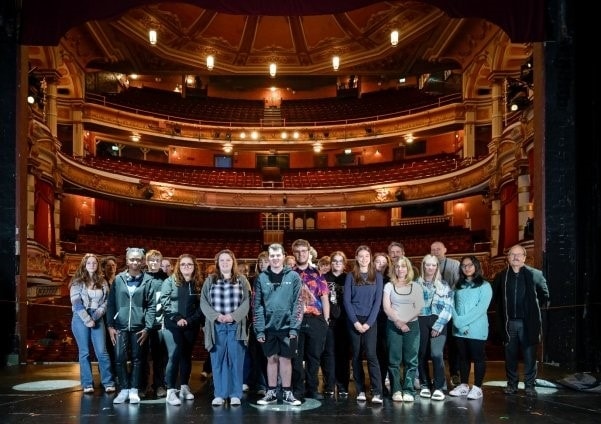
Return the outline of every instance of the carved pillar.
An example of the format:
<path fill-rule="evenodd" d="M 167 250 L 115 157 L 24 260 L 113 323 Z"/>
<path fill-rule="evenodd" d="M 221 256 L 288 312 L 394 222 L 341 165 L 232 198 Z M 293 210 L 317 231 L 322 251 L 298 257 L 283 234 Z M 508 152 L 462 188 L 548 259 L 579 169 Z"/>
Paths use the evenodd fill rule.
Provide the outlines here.
<path fill-rule="evenodd" d="M 340 227 L 343 228 L 347 228 L 347 215 L 346 211 L 341 211 L 340 214 Z"/>
<path fill-rule="evenodd" d="M 472 157 L 476 156 L 475 143 L 476 142 L 475 135 L 476 109 L 473 105 L 466 105 L 466 110 L 464 128 L 463 151 L 463 157 L 465 158 Z"/>
<path fill-rule="evenodd" d="M 505 112 L 505 95 L 504 91 L 505 83 L 505 79 L 497 77 L 492 80 L 492 104 L 491 127 L 491 146 L 489 146 L 489 152 L 496 152 L 501 137 L 503 132 Z"/>
<path fill-rule="evenodd" d="M 76 157 L 80 157 L 84 156 L 84 144 L 83 121 L 82 123 L 83 114 L 82 110 L 74 107 L 72 110 L 72 117 L 73 127 L 72 131 L 73 141 L 73 155 Z"/>
<path fill-rule="evenodd" d="M 530 201 L 530 175 L 526 173 L 518 176 L 517 180 L 518 190 L 518 229 L 519 231 L 518 240 L 523 239 L 525 225 L 528 219 L 533 217 L 533 209 L 532 204 Z"/>
<path fill-rule="evenodd" d="M 390 225 L 393 226 L 398 226 L 400 225 L 401 217 L 401 208 L 399 207 L 395 207 L 391 208 L 391 216 Z"/>
<path fill-rule="evenodd" d="M 500 227 L 501 221 L 500 216 L 501 202 L 498 198 L 491 201 L 491 210 L 490 214 L 491 218 L 491 257 L 494 257 L 498 255 L 498 251 L 500 235 Z"/>
<path fill-rule="evenodd" d="M 26 215 L 27 227 L 27 239 L 34 240 L 35 220 L 35 177 L 32 173 L 27 173 L 26 185 L 27 195 L 27 211 Z"/>
<path fill-rule="evenodd" d="M 60 255 L 62 251 L 61 244 L 61 218 L 60 220 L 62 195 L 56 193 L 54 203 L 54 222 L 55 244 L 55 251 L 57 255 Z"/>

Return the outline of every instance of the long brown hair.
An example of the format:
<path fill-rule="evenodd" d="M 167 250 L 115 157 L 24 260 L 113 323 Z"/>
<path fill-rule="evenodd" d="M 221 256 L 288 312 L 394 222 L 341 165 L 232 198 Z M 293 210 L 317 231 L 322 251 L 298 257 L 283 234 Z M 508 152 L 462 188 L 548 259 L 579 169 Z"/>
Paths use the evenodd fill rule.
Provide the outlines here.
<path fill-rule="evenodd" d="M 353 269 L 352 273 L 354 278 L 354 284 L 357 285 L 371 284 L 375 284 L 376 280 L 376 272 L 375 267 L 373 261 L 373 256 L 370 248 L 366 245 L 361 245 L 356 249 L 355 256 L 355 260 Z M 359 264 L 356 258 L 360 251 L 367 251 L 370 255 L 370 263 L 368 264 L 368 268 L 367 279 L 364 279 L 361 273 Z"/>
<path fill-rule="evenodd" d="M 215 274 L 214 272 L 215 279 L 219 279 L 224 280 L 224 276 L 219 266 L 219 258 L 222 254 L 226 254 L 230 256 L 233 262 L 231 274 L 231 281 L 234 285 L 236 283 L 240 274 L 238 270 L 237 260 L 234 254 L 230 249 L 224 249 L 216 254 L 215 259 Z"/>
<path fill-rule="evenodd" d="M 99 258 L 96 254 L 88 253 L 83 256 L 70 282 L 69 287 L 70 287 L 76 284 L 81 284 L 86 285 L 93 282 L 93 289 L 101 289 L 103 286 L 104 278 L 103 274 L 101 270 Z M 94 258 L 97 263 L 97 269 L 91 276 L 88 272 L 86 266 L 87 260 L 90 258 Z"/>
<path fill-rule="evenodd" d="M 176 286 L 181 286 L 185 282 L 185 278 L 181 272 L 180 263 L 182 259 L 186 258 L 191 259 L 194 265 L 194 270 L 191 276 L 191 281 L 195 286 L 195 287 L 202 283 L 202 275 L 199 264 L 194 256 L 186 253 L 179 256 L 175 265 L 175 269 L 171 277 L 174 281 Z"/>

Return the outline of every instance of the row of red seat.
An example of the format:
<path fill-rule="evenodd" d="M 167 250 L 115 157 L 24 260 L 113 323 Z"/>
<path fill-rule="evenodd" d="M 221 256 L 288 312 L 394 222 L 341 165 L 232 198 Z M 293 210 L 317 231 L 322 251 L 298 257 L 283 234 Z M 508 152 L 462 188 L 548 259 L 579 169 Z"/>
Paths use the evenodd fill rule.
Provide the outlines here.
<path fill-rule="evenodd" d="M 281 114 L 287 123 L 298 123 L 349 120 L 358 120 L 368 117 L 393 115 L 430 105 L 437 104 L 439 98 L 414 87 L 394 88 L 364 94 L 360 97 L 293 100 L 283 100 L 281 104 Z"/>
<path fill-rule="evenodd" d="M 383 184 L 413 180 L 443 175 L 469 165 L 472 162 L 463 161 L 452 155 L 441 155 L 410 162 L 397 162 L 355 167 L 310 168 L 282 170 L 278 181 L 282 181 L 281 187 L 293 189 L 343 187 L 354 187 L 367 184 Z M 107 172 L 139 178 L 143 180 L 201 187 L 266 188 L 265 181 L 260 171 L 256 169 L 245 169 L 197 167 L 146 162 L 139 162 L 110 157 L 89 157 L 78 159 L 88 166 Z"/>
<path fill-rule="evenodd" d="M 177 257 L 183 253 L 191 253 L 197 257 L 211 260 L 217 252 L 226 248 L 232 250 L 237 257 L 252 260 L 265 249 L 261 230 L 247 232 L 232 232 L 213 230 L 198 230 L 176 235 L 172 233 L 161 236 L 152 235 L 142 230 L 131 229 L 129 231 L 121 229 L 98 231 L 84 227 L 77 235 L 76 242 L 71 246 L 78 252 L 94 252 L 101 255 L 110 255 L 122 256 L 128 246 L 136 246 L 158 249 L 166 257 Z M 374 251 L 386 251 L 390 241 L 402 241 L 408 256 L 420 256 L 429 252 L 432 241 L 440 240 L 445 243 L 450 253 L 463 253 L 472 251 L 475 239 L 472 232 L 462 227 L 452 227 L 445 223 L 432 225 L 422 224 L 412 226 L 325 230 L 289 230 L 284 232 L 284 244 L 288 252 L 291 252 L 291 243 L 298 238 L 306 238 L 322 257 L 336 250 L 341 250 L 351 258 L 359 245 L 366 244 Z"/>
<path fill-rule="evenodd" d="M 131 87 L 118 93 L 91 94 L 86 100 L 92 102 L 97 102 L 117 108 L 124 108 L 137 112 L 141 112 L 160 117 L 199 121 L 206 123 L 222 123 L 259 124 L 263 122 L 265 111 L 265 100 L 234 99 L 211 97 L 182 97 L 181 93 L 145 87 L 139 88 Z M 435 96 L 414 87 L 407 87 L 382 90 L 363 94 L 359 97 L 340 98 L 336 97 L 294 100 L 286 99 L 281 102 L 281 117 L 287 123 L 293 124 L 342 121 L 368 121 L 377 117 L 398 115 L 418 109 L 437 106 L 447 102 L 452 97 L 456 101 L 460 101 L 462 96 Z"/>

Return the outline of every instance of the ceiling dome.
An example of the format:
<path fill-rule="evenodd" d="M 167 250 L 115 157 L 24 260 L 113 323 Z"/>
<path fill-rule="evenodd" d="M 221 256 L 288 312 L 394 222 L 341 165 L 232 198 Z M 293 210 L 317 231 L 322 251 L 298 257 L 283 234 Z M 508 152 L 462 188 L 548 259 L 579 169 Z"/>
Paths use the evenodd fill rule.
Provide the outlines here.
<path fill-rule="evenodd" d="M 279 16 L 235 14 L 199 7 L 193 4 L 164 2 L 135 8 L 109 19 L 91 21 L 70 30 L 65 38 L 85 45 L 89 49 L 82 65 L 88 69 L 107 70 L 124 73 L 154 74 L 167 73 L 195 73 L 207 71 L 206 59 L 210 54 L 215 60 L 213 74 L 226 75 L 266 75 L 270 63 L 277 64 L 277 75 L 334 75 L 338 73 L 406 76 L 446 69 L 453 69 L 462 66 L 450 55 L 440 56 L 440 52 L 455 46 L 458 41 L 452 34 L 465 34 L 465 28 L 474 25 L 467 20 L 450 18 L 437 8 L 423 3 L 407 2 L 379 2 L 346 12 L 300 16 Z M 390 35 L 391 30 L 398 30 L 400 37 L 397 47 L 391 46 Z M 156 45 L 149 44 L 148 33 L 151 29 L 157 32 Z M 337 72 L 331 67 L 334 54 L 340 58 L 340 67 Z"/>

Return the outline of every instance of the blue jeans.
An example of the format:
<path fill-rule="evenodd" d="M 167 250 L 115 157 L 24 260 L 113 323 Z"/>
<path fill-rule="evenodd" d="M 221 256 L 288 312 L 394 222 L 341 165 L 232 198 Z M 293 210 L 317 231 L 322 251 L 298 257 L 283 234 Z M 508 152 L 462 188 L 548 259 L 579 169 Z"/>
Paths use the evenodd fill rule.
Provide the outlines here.
<path fill-rule="evenodd" d="M 214 392 L 215 397 L 228 398 L 235 397 L 242 398 L 243 373 L 245 352 L 244 342 L 236 339 L 237 324 L 231 324 L 215 323 L 215 344 L 213 348 L 210 352 L 213 374 Z"/>
<path fill-rule="evenodd" d="M 94 387 L 89 345 L 91 340 L 96 358 L 97 356 L 101 380 L 101 384 L 105 387 L 115 386 L 111 370 L 111 363 L 106 346 L 106 335 L 105 331 L 104 320 L 100 319 L 96 321 L 95 327 L 91 328 L 87 327 L 78 315 L 73 315 L 72 320 L 72 331 L 78 346 L 80 370 L 80 379 L 83 388 Z"/>
<path fill-rule="evenodd" d="M 508 321 L 509 342 L 505 346 L 505 364 L 507 384 L 511 386 L 517 387 L 519 379 L 518 372 L 518 364 L 520 347 L 524 362 L 524 383 L 526 387 L 534 387 L 537 373 L 536 353 L 537 345 L 524 346 L 525 336 L 525 330 L 523 320 L 519 319 L 514 320 L 512 319 Z"/>

